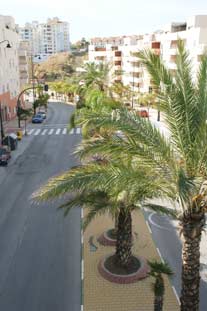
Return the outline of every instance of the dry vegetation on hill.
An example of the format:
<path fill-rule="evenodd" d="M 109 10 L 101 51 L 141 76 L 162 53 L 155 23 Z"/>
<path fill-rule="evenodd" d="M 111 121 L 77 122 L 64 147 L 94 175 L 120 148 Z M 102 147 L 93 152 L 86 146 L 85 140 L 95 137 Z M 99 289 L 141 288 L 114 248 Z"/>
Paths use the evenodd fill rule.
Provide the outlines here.
<path fill-rule="evenodd" d="M 35 64 L 34 70 L 35 76 L 39 79 L 43 79 L 43 78 L 48 81 L 52 81 L 62 79 L 69 77 L 75 72 L 76 68 L 82 66 L 85 59 L 86 61 L 87 57 L 87 53 L 85 53 L 78 55 L 70 54 L 72 53 L 62 52 L 64 53 L 59 53 L 51 56 L 48 60 L 44 62 L 39 64 Z"/>

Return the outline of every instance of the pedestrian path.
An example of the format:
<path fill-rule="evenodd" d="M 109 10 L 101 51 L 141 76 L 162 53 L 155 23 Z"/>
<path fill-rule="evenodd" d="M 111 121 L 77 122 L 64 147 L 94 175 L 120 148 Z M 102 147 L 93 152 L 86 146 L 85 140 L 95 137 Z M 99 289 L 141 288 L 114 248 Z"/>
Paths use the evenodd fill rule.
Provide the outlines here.
<path fill-rule="evenodd" d="M 46 127 L 42 128 L 31 128 L 27 130 L 27 135 L 34 136 L 44 136 L 49 135 L 47 136 L 56 135 L 73 135 L 71 134 L 80 135 L 81 133 L 81 128 L 78 128 L 72 129 L 68 131 L 67 127 L 59 128 L 61 127 L 55 127 L 53 128 L 49 127 L 45 128 Z"/>

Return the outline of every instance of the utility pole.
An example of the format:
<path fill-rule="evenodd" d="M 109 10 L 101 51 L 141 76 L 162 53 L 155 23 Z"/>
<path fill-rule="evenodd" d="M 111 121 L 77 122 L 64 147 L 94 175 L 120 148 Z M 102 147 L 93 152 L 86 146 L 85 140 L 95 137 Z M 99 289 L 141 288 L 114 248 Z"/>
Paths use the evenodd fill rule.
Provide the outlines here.
<path fill-rule="evenodd" d="M 4 134 L 3 121 L 2 114 L 2 110 L 1 101 L 0 104 L 0 121 L 1 135 L 1 143 L 3 140 L 5 135 Z"/>
<path fill-rule="evenodd" d="M 33 54 L 31 51 L 31 72 L 32 82 L 33 96 L 33 104 L 35 100 L 35 95 L 34 80 L 34 65 L 33 58 Z"/>

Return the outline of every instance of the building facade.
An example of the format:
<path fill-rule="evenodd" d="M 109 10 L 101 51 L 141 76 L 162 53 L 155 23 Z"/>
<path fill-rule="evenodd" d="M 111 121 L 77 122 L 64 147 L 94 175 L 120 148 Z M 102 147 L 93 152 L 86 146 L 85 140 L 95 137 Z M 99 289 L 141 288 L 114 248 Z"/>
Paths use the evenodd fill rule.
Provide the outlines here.
<path fill-rule="evenodd" d="M 105 38 L 95 38 L 91 39 L 89 47 L 89 62 L 107 62 L 111 64 L 112 72 L 110 81 L 111 83 L 121 81 L 125 85 L 130 85 L 133 91 L 138 92 L 149 92 L 152 88 L 152 84 L 149 76 L 146 70 L 142 65 L 138 58 L 133 54 L 145 49 L 152 49 L 156 54 L 161 56 L 168 68 L 172 73 L 176 71 L 176 57 L 178 40 L 182 40 L 192 59 L 192 72 L 194 80 L 196 79 L 196 74 L 200 63 L 201 57 L 207 48 L 207 15 L 199 15 L 189 18 L 185 23 L 172 23 L 163 27 L 163 29 L 150 34 Z"/>
<path fill-rule="evenodd" d="M 4 122 L 10 120 L 16 116 L 16 111 L 17 97 L 20 91 L 19 63 L 19 57 L 18 53 L 19 45 L 19 37 L 15 22 L 13 18 L 9 16 L 4 16 L 0 15 L 0 98 L 2 118 Z"/>
<path fill-rule="evenodd" d="M 53 54 L 60 52 L 66 52 L 70 50 L 70 43 L 69 22 L 61 21 L 56 17 L 52 19 L 48 19 L 46 23 L 38 23 L 36 20 L 31 23 L 26 23 L 24 27 L 19 27 L 20 36 L 23 41 L 28 41 L 30 45 L 30 49 L 33 56 L 33 60 L 36 62 L 40 62 L 45 60 Z"/>
<path fill-rule="evenodd" d="M 19 69 L 20 83 L 20 87 L 21 89 L 26 85 L 29 83 L 29 77 L 30 59 L 30 50 L 28 41 L 20 41 L 18 53 L 19 59 Z"/>

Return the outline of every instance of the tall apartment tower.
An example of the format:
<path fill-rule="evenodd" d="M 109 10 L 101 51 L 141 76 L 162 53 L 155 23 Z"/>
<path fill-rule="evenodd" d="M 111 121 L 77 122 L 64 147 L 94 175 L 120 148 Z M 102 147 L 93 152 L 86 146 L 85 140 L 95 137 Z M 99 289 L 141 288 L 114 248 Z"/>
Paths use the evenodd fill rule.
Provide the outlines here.
<path fill-rule="evenodd" d="M 31 51 L 34 57 L 34 61 L 38 62 L 47 59 L 51 55 L 60 52 L 66 52 L 70 50 L 70 41 L 69 26 L 69 22 L 61 21 L 56 17 L 52 19 L 48 19 L 46 23 L 38 23 L 36 20 L 31 23 L 26 23 L 24 27 L 19 28 L 20 33 L 22 41 L 28 41 L 30 45 Z"/>

